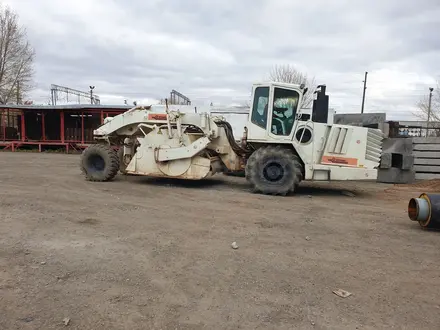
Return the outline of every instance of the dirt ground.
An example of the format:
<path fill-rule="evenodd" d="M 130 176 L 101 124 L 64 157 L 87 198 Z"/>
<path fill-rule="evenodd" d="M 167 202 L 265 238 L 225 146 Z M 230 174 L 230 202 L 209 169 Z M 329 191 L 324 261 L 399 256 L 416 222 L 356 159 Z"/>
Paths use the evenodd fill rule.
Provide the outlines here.
<path fill-rule="evenodd" d="M 406 209 L 409 198 L 418 195 L 423 189 L 416 191 L 372 183 L 304 184 L 296 196 L 274 197 L 249 193 L 246 179 L 219 175 L 202 182 L 184 182 L 120 176 L 113 183 L 87 183 L 80 174 L 77 155 L 18 153 L 2 152 L 0 159 L 0 329 L 296 329 L 438 329 L 440 322 L 440 233 L 421 230 L 418 224 L 409 220 Z M 340 288 L 353 293 L 347 298 L 341 298 L 331 292 Z M 355 197 L 342 194 L 343 189 L 354 192 Z M 234 240 L 240 245 L 237 250 L 230 248 Z M 71 319 L 67 327 L 62 323 L 65 318 Z"/>

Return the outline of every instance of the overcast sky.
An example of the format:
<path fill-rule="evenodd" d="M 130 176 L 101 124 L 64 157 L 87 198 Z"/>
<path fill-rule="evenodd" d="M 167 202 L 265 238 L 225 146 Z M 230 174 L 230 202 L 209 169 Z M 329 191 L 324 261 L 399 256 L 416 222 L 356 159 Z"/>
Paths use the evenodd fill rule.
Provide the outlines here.
<path fill-rule="evenodd" d="M 231 104 L 249 99 L 252 83 L 266 79 L 274 64 L 292 64 L 316 78 L 317 83 L 327 85 L 331 105 L 339 113 L 360 111 L 364 72 L 369 71 L 365 112 L 387 112 L 388 119 L 409 119 L 420 96 L 428 93 L 428 87 L 433 86 L 440 75 L 440 0 L 316 0 L 312 1 L 282 0 L 86 0 L 6 0 L 8 4 L 19 14 L 21 23 L 27 27 L 29 38 L 36 50 L 36 89 L 31 96 L 37 103 L 48 102 L 51 83 L 87 91 L 89 85 L 96 85 L 95 92 L 101 96 L 101 104 L 123 104 L 124 99 L 148 102 L 168 96 L 174 88 L 199 103 Z"/>

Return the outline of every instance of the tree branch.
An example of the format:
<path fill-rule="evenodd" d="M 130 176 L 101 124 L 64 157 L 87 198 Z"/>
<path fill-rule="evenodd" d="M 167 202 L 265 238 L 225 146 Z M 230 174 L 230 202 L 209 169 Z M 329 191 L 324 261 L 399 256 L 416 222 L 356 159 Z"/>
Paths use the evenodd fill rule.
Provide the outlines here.
<path fill-rule="evenodd" d="M 278 65 L 274 66 L 269 75 L 269 79 L 275 82 L 282 82 L 296 84 L 304 84 L 308 89 L 304 96 L 302 101 L 301 108 L 310 108 L 312 104 L 313 100 L 313 95 L 315 84 L 315 77 L 309 78 L 308 75 L 299 71 L 293 66 L 287 64 L 285 65 Z"/>
<path fill-rule="evenodd" d="M 434 90 L 431 102 L 430 121 L 440 121 L 440 81 L 437 81 L 436 86 Z M 418 111 L 411 113 L 416 117 L 422 120 L 427 121 L 428 117 L 429 99 L 429 95 L 424 95 L 416 104 Z"/>
<path fill-rule="evenodd" d="M 33 65 L 35 53 L 28 41 L 26 35 L 26 30 L 19 25 L 17 14 L 7 7 L 0 6 L 0 103 L 6 104 L 18 94 L 18 99 L 22 99 L 26 91 L 30 90 L 33 76 Z M 16 89 L 19 84 L 20 88 Z"/>

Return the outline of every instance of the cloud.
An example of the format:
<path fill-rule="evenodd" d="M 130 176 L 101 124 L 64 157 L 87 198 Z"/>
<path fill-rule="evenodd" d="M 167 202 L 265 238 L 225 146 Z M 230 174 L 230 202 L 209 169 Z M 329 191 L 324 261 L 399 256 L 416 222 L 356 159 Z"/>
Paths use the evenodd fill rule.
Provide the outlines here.
<path fill-rule="evenodd" d="M 421 3 L 411 0 L 360 0 L 355 2 L 347 0 L 317 0 L 310 2 L 286 0 L 210 0 L 168 0 L 134 0 L 127 2 L 120 0 L 69 1 L 41 0 L 8 0 L 8 4 L 19 14 L 22 24 L 27 27 L 29 38 L 37 51 L 36 70 L 37 88 L 32 95 L 36 102 L 43 102 L 42 93 L 48 93 L 51 82 L 87 91 L 89 85 L 95 85 L 103 103 L 121 103 L 125 100 L 157 100 L 168 96 L 172 88 L 188 96 L 197 104 L 239 103 L 250 98 L 251 83 L 265 79 L 273 65 L 291 63 L 316 78 L 317 83 L 325 83 L 328 87 L 331 105 L 339 113 L 360 111 L 363 86 L 364 72 L 369 71 L 365 112 L 386 111 L 389 119 L 411 120 L 417 100 L 428 93 L 428 89 L 440 75 L 440 39 L 436 33 L 440 27 L 440 2 L 436 0 L 425 0 Z"/>

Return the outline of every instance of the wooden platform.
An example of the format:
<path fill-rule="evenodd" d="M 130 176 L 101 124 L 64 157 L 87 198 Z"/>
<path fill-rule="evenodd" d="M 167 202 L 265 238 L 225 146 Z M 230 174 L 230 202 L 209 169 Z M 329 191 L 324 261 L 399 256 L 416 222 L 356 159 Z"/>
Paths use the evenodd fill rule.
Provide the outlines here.
<path fill-rule="evenodd" d="M 64 149 L 66 153 L 73 152 L 77 152 L 82 150 L 91 144 L 84 143 L 84 144 L 79 143 L 61 142 L 47 142 L 35 141 L 37 142 L 29 141 L 0 141 L 0 150 L 5 151 L 10 151 L 14 152 L 18 150 L 23 147 L 33 147 L 41 152 L 50 147 L 59 147 L 60 149 Z"/>

